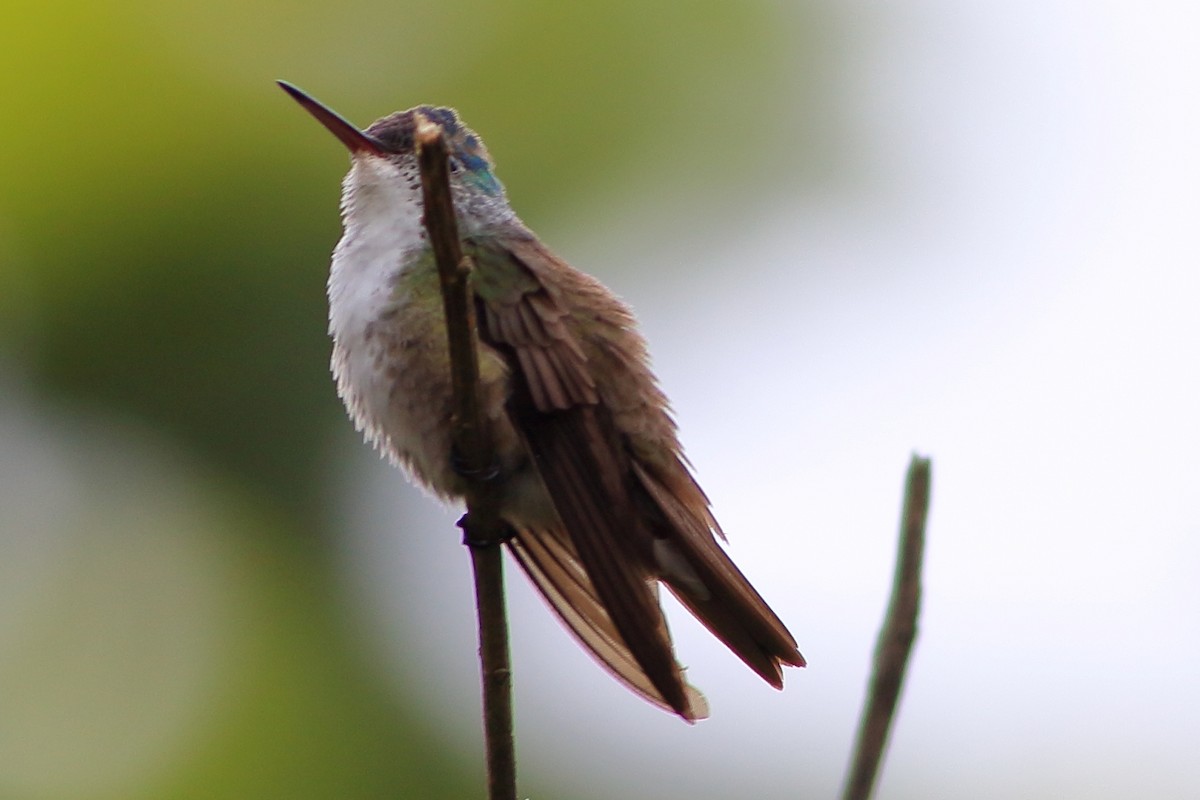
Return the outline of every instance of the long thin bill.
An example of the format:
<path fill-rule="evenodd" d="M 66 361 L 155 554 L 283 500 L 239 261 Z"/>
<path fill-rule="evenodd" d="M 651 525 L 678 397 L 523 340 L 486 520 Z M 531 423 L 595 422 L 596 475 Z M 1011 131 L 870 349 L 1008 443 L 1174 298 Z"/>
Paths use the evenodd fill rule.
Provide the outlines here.
<path fill-rule="evenodd" d="M 386 151 L 379 141 L 357 128 L 344 118 L 297 87 L 285 81 L 277 80 L 278 85 L 290 95 L 348 148 L 352 154 L 366 152 L 381 156 L 386 155 Z"/>

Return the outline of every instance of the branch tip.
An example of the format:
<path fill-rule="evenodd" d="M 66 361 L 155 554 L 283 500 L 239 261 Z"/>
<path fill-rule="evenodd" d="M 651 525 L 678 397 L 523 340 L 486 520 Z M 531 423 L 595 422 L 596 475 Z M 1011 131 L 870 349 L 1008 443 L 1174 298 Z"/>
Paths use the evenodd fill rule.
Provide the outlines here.
<path fill-rule="evenodd" d="M 925 540 L 925 529 L 931 490 L 931 460 L 913 453 L 907 472 L 894 579 L 890 601 L 876 645 L 873 670 L 861 717 L 854 751 L 842 796 L 843 800 L 867 800 L 874 786 L 898 703 L 909 658 L 916 638 L 921 595 L 921 573 Z"/>

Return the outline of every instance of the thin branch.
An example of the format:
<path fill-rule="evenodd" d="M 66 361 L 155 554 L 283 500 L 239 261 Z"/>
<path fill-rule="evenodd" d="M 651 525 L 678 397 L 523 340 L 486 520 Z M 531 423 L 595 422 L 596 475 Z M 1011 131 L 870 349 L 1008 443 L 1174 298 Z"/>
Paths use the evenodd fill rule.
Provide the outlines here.
<path fill-rule="evenodd" d="M 447 326 L 453 393 L 453 447 L 462 472 L 467 478 L 467 513 L 459 523 L 472 556 L 478 618 L 489 797 L 493 800 L 516 800 L 516 788 L 508 627 L 505 611 L 501 547 L 506 531 L 498 512 L 498 497 L 494 481 L 488 480 L 494 464 L 494 453 L 479 394 L 479 369 L 475 330 L 474 303 L 469 283 L 470 263 L 463 258 L 449 184 L 446 143 L 440 126 L 421 118 L 416 132 L 424 205 L 424 222 L 438 267 Z"/>
<path fill-rule="evenodd" d="M 925 537 L 925 528 L 931 488 L 931 464 L 929 459 L 914 455 L 908 469 L 893 590 L 888 609 L 877 643 L 869 692 L 863 710 L 854 753 L 842 796 L 843 800 L 865 800 L 870 797 L 877 775 L 900 694 L 909 657 L 916 637 L 920 600 L 920 583 Z"/>

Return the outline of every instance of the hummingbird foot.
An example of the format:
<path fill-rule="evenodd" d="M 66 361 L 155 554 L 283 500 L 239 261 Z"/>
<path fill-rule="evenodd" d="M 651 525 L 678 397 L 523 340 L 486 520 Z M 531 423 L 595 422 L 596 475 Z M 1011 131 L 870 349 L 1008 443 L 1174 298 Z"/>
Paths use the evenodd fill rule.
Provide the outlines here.
<path fill-rule="evenodd" d="M 457 522 L 457 526 L 463 530 L 463 544 L 474 549 L 479 549 L 505 543 L 513 539 L 516 535 L 515 529 L 505 521 L 499 521 L 498 532 L 493 525 L 482 526 L 475 524 L 469 512 L 464 514 Z"/>
<path fill-rule="evenodd" d="M 482 469 L 477 469 L 468 465 L 456 447 L 451 447 L 450 465 L 455 474 L 467 480 L 485 482 L 491 482 L 498 478 L 501 472 L 499 463 L 493 463 Z"/>

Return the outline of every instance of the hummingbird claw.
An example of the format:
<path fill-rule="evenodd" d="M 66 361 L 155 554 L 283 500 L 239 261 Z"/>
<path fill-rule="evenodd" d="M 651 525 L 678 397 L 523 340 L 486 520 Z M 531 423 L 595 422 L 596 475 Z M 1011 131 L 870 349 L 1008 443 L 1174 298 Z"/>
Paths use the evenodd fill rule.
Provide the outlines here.
<path fill-rule="evenodd" d="M 463 530 L 463 544 L 474 549 L 483 548 L 505 543 L 513 539 L 517 533 L 508 523 L 502 523 L 503 530 L 499 538 L 479 534 L 469 512 L 462 515 L 456 524 Z"/>

